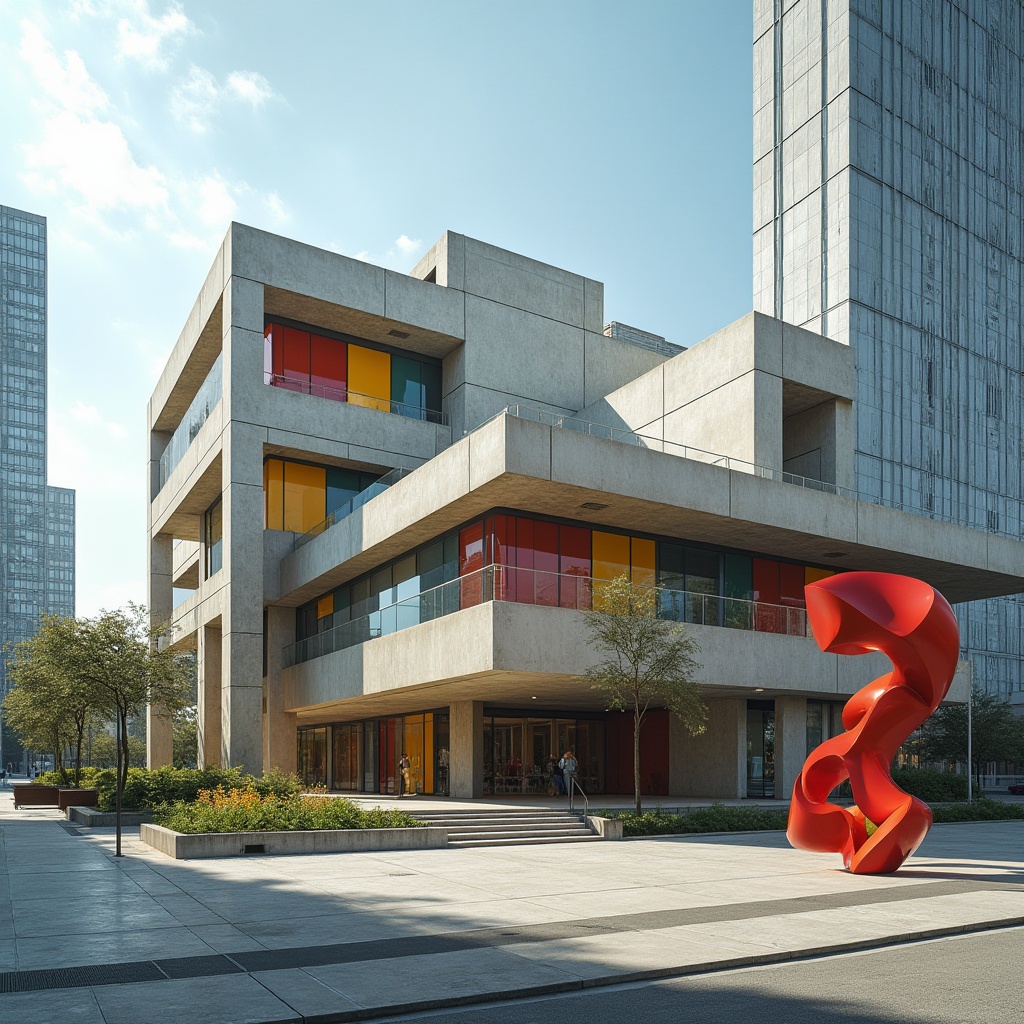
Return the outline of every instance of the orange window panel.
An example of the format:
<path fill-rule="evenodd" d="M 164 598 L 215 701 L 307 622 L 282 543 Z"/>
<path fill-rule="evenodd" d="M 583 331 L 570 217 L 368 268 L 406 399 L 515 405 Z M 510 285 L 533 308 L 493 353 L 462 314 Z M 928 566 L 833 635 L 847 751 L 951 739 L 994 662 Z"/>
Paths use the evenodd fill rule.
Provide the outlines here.
<path fill-rule="evenodd" d="M 284 466 L 282 461 L 277 459 L 269 459 L 264 464 L 265 525 L 265 529 L 284 530 L 284 479 L 283 474 Z"/>
<path fill-rule="evenodd" d="M 284 529 L 299 533 L 305 533 L 323 521 L 326 516 L 326 472 L 324 468 L 289 462 L 285 464 L 284 483 Z"/>
<path fill-rule="evenodd" d="M 630 537 L 626 535 L 613 534 L 594 530 L 592 535 L 593 553 L 592 562 L 594 578 L 600 580 L 612 580 L 619 576 L 630 572 Z"/>
<path fill-rule="evenodd" d="M 648 587 L 653 587 L 655 583 L 655 541 L 634 537 L 631 540 L 631 578 L 634 585 Z"/>
<path fill-rule="evenodd" d="M 804 574 L 804 585 L 824 579 L 829 578 L 835 575 L 835 571 L 809 567 L 805 567 Z"/>
<path fill-rule="evenodd" d="M 333 614 L 334 610 L 334 595 L 331 593 L 319 599 L 317 603 L 317 618 L 322 619 Z"/>
<path fill-rule="evenodd" d="M 348 400 L 350 404 L 390 411 L 391 407 L 391 378 L 390 357 L 388 353 L 369 349 L 350 344 L 348 348 Z"/>

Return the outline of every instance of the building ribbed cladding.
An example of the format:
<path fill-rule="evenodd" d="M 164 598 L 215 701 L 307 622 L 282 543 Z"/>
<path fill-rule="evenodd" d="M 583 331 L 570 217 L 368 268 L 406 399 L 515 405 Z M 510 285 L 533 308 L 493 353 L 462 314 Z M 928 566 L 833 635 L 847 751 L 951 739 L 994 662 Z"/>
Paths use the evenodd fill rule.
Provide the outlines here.
<path fill-rule="evenodd" d="M 1020 453 L 1022 430 L 1022 240 L 1024 7 L 1016 0 L 754 0 L 754 308 L 852 345 L 857 356 L 856 478 L 859 491 L 914 512 L 1020 538 L 1024 517 Z M 1023 686 L 1020 658 L 1024 605 L 1018 597 L 959 606 L 958 615 L 977 684 L 1001 695 Z"/>

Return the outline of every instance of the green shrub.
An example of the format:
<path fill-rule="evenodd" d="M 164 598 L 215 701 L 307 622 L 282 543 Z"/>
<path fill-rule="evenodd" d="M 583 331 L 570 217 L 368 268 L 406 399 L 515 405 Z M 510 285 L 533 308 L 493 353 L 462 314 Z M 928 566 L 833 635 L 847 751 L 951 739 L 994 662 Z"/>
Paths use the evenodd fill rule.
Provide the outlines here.
<path fill-rule="evenodd" d="M 684 813 L 669 813 L 660 808 L 637 815 L 630 810 L 616 814 L 623 822 L 624 836 L 642 836 L 720 832 L 782 830 L 786 828 L 788 812 L 784 809 L 767 809 L 755 806 L 734 807 L 715 803 L 710 807 L 694 808 Z"/>
<path fill-rule="evenodd" d="M 163 804 L 195 801 L 202 790 L 212 791 L 220 787 L 226 791 L 252 787 L 261 796 L 287 796 L 299 794 L 302 787 L 298 778 L 275 769 L 257 778 L 244 774 L 241 769 L 210 766 L 199 769 L 188 769 L 165 766 L 157 769 L 129 768 L 121 806 L 127 809 L 155 808 Z M 116 776 L 113 770 L 108 769 L 97 773 L 95 785 L 100 789 L 99 803 L 100 809 L 113 810 L 115 802 Z"/>
<path fill-rule="evenodd" d="M 95 784 L 95 777 L 102 769 L 89 766 L 83 766 L 80 771 L 80 787 L 85 788 L 92 788 Z M 34 781 L 41 785 L 58 786 L 64 786 L 65 782 L 58 771 L 42 772 Z M 74 772 L 70 767 L 67 771 L 69 781 L 72 785 L 74 781 Z"/>
<path fill-rule="evenodd" d="M 1024 819 L 1024 805 L 988 799 L 980 799 L 972 802 L 955 803 L 932 806 L 933 821 L 940 823 Z"/>
<path fill-rule="evenodd" d="M 941 802 L 963 801 L 967 799 L 967 781 L 966 776 L 934 770 L 908 767 L 893 769 L 891 773 L 894 783 L 906 792 L 928 803 Z"/>
<path fill-rule="evenodd" d="M 182 833 L 218 833 L 242 831 L 273 831 L 418 827 L 423 824 L 402 811 L 377 809 L 363 810 L 349 800 L 324 796 L 279 795 L 272 793 L 260 794 L 255 784 L 245 788 L 227 789 L 221 787 L 201 792 L 194 802 L 179 801 L 156 809 L 154 820 L 158 824 Z"/>

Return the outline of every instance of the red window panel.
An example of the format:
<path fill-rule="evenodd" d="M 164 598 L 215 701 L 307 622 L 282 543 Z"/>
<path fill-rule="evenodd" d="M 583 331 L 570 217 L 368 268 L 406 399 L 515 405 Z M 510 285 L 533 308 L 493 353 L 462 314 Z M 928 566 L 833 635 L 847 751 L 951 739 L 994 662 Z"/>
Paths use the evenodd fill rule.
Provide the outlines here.
<path fill-rule="evenodd" d="M 491 524 L 489 541 L 491 556 L 491 561 L 494 566 L 494 580 L 495 600 L 516 601 L 515 546 L 516 517 L 504 515 L 496 515 L 487 521 Z"/>
<path fill-rule="evenodd" d="M 591 532 L 588 528 L 561 526 L 559 533 L 559 570 L 560 574 L 559 601 L 561 607 L 580 609 L 590 609 L 590 593 L 589 580 L 592 574 L 591 547 Z"/>
<path fill-rule="evenodd" d="M 753 594 L 755 602 L 754 629 L 764 632 L 784 632 L 783 612 L 778 607 L 780 598 L 779 579 L 779 564 L 776 560 L 753 558 Z"/>
<path fill-rule="evenodd" d="M 558 528 L 557 524 L 540 521 L 534 521 L 534 550 L 536 605 L 558 606 L 558 573 L 559 569 L 558 546 Z"/>
<path fill-rule="evenodd" d="M 535 520 L 522 517 L 514 517 L 516 521 L 516 540 L 513 560 L 517 568 L 515 575 L 515 598 L 519 603 L 536 604 L 536 584 L 534 570 L 535 561 L 534 540 Z"/>
<path fill-rule="evenodd" d="M 313 334 L 311 338 L 311 394 L 337 401 L 347 401 L 347 347 L 345 343 Z"/>
<path fill-rule="evenodd" d="M 482 522 L 477 522 L 460 531 L 459 542 L 459 569 L 460 577 L 470 577 L 463 580 L 460 589 L 460 608 L 467 608 L 480 604 L 482 599 L 481 577 L 479 570 L 483 568 L 484 540 Z"/>
<path fill-rule="evenodd" d="M 280 386 L 290 390 L 308 392 L 310 375 L 310 333 L 285 326 L 281 330 L 283 334 L 283 356 Z M 275 343 L 277 334 L 275 327 Z"/>

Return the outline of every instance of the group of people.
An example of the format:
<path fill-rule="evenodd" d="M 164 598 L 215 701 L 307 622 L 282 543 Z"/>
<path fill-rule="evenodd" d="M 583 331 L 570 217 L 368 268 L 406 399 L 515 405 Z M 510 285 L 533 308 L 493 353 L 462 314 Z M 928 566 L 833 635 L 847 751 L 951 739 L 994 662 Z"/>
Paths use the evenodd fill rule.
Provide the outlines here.
<path fill-rule="evenodd" d="M 549 757 L 546 767 L 546 771 L 549 778 L 548 795 L 553 796 L 560 796 L 569 794 L 572 779 L 576 777 L 578 770 L 578 763 L 571 750 L 566 750 L 561 758 L 557 759 L 554 753 Z"/>

